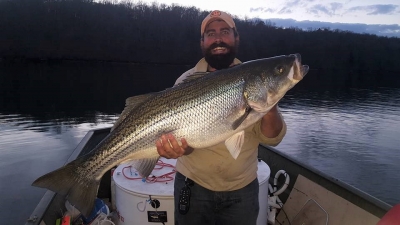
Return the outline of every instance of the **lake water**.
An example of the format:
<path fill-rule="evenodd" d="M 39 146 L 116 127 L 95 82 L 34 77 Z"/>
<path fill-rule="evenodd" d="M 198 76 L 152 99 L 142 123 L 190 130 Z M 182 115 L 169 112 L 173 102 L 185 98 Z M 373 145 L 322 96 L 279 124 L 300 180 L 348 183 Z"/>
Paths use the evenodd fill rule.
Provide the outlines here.
<path fill-rule="evenodd" d="M 400 117 L 400 89 L 357 90 L 353 89 L 345 91 L 330 91 L 320 92 L 291 90 L 279 104 L 288 127 L 287 135 L 277 149 L 295 157 L 301 161 L 362 190 L 390 204 L 400 203 Z M 74 108 L 72 103 L 67 110 L 60 110 L 57 105 L 46 107 L 41 111 L 41 107 L 16 108 L 10 109 L 10 104 L 0 109 L 0 194 L 0 218 L 7 224 L 23 224 L 38 203 L 46 190 L 32 187 L 31 183 L 38 177 L 63 165 L 63 164 L 89 129 L 111 126 L 122 110 L 124 102 L 119 99 L 117 106 L 109 104 L 114 101 L 109 99 L 102 105 L 97 104 L 94 108 Z M 97 107 L 102 110 L 94 111 Z"/>

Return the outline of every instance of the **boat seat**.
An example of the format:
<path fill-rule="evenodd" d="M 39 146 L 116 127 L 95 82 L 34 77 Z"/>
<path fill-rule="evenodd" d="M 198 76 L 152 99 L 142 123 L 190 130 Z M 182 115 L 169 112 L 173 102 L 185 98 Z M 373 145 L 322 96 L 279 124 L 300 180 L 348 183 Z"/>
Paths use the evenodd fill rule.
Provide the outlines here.
<path fill-rule="evenodd" d="M 377 225 L 380 218 L 362 209 L 356 205 L 303 176 L 299 174 L 290 193 L 288 200 L 285 203 L 282 210 L 278 213 L 276 220 L 283 224 L 295 224 L 318 225 L 322 225 L 326 224 L 333 225 L 356 225 Z"/>
<path fill-rule="evenodd" d="M 400 224 L 400 204 L 397 204 L 388 211 L 381 219 L 377 224 L 378 225 L 396 225 Z"/>

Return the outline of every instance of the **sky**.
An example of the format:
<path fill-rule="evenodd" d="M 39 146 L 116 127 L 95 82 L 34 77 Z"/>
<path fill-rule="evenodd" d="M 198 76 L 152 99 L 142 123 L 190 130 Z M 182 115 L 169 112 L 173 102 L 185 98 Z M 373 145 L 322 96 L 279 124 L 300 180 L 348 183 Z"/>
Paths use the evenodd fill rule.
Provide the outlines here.
<path fill-rule="evenodd" d="M 285 27 L 296 26 L 303 29 L 312 28 L 330 27 L 332 29 L 348 30 L 359 33 L 370 33 L 379 35 L 400 37 L 400 0 L 244 0 L 240 1 L 212 0 L 140 0 L 143 2 L 165 4 L 169 5 L 174 4 L 185 6 L 194 6 L 202 10 L 214 10 L 216 9 L 227 12 L 240 18 L 253 18 L 268 19 L 276 25 Z"/>

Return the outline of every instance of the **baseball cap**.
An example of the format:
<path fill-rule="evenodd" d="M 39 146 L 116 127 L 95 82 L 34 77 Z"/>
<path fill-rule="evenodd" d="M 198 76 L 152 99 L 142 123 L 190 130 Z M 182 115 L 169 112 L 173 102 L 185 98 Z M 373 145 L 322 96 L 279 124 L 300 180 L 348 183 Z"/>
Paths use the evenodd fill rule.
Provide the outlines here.
<path fill-rule="evenodd" d="M 216 20 L 222 20 L 226 22 L 231 28 L 235 28 L 235 24 L 232 17 L 228 14 L 224 12 L 218 10 L 214 10 L 204 19 L 201 25 L 201 36 L 203 36 L 203 34 L 207 25 L 212 22 Z"/>

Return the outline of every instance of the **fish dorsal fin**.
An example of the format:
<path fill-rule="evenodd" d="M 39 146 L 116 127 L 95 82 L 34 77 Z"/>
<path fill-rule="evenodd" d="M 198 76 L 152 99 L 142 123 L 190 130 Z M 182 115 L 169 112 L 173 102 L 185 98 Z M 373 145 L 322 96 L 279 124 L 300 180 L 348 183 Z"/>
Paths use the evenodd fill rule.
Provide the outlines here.
<path fill-rule="evenodd" d="M 181 83 L 187 83 L 192 81 L 195 80 L 199 79 L 203 77 L 209 73 L 207 72 L 196 72 L 192 74 L 187 76 Z"/>
<path fill-rule="evenodd" d="M 234 159 L 236 159 L 239 155 L 244 142 L 244 137 L 245 133 L 246 132 L 242 131 L 235 134 L 229 138 L 225 140 L 225 145 Z"/>
<path fill-rule="evenodd" d="M 149 93 L 147 94 L 146 94 L 135 96 L 130 97 L 126 99 L 125 103 L 125 107 L 124 109 L 117 120 L 114 124 L 115 125 L 111 128 L 111 132 L 112 131 L 121 124 L 122 121 L 127 117 L 129 113 L 139 105 L 147 100 L 153 96 L 154 96 L 154 93 Z"/>

